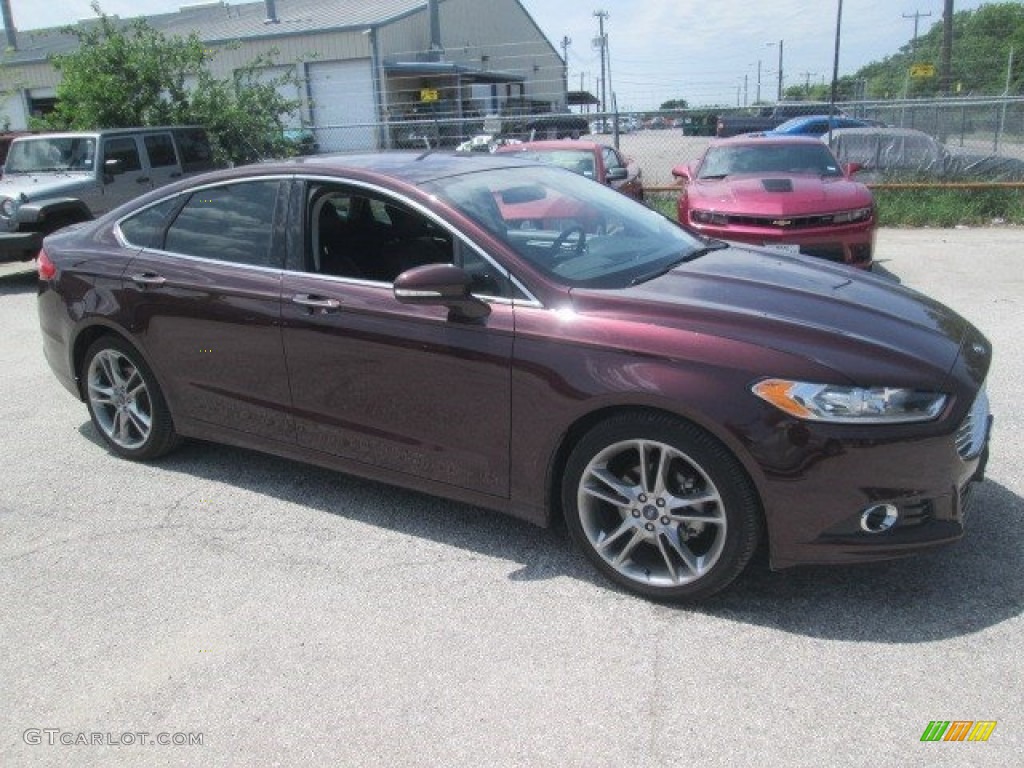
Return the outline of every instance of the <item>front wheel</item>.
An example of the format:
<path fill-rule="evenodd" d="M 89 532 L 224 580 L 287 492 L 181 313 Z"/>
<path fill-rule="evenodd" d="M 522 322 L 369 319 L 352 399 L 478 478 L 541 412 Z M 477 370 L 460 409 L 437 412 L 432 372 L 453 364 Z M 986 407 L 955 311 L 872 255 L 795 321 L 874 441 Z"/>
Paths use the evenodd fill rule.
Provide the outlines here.
<path fill-rule="evenodd" d="M 154 459 L 172 450 L 178 442 L 169 410 L 155 378 L 138 352 L 131 345 L 117 337 L 105 336 L 94 342 L 86 353 L 83 366 L 86 402 L 94 425 L 110 449 L 122 457 L 135 460 Z"/>
<path fill-rule="evenodd" d="M 761 525 L 761 506 L 750 480 L 734 456 L 718 440 L 691 424 L 663 413 L 623 413 L 597 425 L 580 440 L 568 459 L 562 490 L 562 501 L 569 533 L 586 556 L 612 581 L 642 596 L 664 601 L 683 601 L 703 599 L 728 586 L 745 568 L 757 546 Z"/>

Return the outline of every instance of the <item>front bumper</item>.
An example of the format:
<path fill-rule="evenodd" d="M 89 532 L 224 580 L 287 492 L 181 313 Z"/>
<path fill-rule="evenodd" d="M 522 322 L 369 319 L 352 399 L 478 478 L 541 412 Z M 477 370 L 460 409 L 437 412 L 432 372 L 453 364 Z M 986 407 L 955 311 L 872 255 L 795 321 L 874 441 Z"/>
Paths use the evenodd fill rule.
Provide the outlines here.
<path fill-rule="evenodd" d="M 845 226 L 801 229 L 770 228 L 759 226 L 743 226 L 736 224 L 721 226 L 699 224 L 689 221 L 687 225 L 708 237 L 739 242 L 769 248 L 780 248 L 805 255 L 867 269 L 872 265 L 876 231 L 874 219 Z"/>
<path fill-rule="evenodd" d="M 804 425 L 788 426 L 793 442 L 801 444 L 801 449 L 789 453 L 792 465 L 769 479 L 765 497 L 773 568 L 779 569 L 801 564 L 831 564 L 866 562 L 897 558 L 952 543 L 963 536 L 972 484 L 984 478 L 992 419 L 986 413 L 983 440 L 966 459 L 957 448 L 956 434 L 910 439 L 895 439 L 885 442 L 844 437 L 839 432 L 812 431 Z M 892 528 L 881 532 L 869 532 L 861 526 L 862 513 L 879 505 L 892 505 L 900 514 Z M 818 489 L 809 495 L 807 488 Z"/>

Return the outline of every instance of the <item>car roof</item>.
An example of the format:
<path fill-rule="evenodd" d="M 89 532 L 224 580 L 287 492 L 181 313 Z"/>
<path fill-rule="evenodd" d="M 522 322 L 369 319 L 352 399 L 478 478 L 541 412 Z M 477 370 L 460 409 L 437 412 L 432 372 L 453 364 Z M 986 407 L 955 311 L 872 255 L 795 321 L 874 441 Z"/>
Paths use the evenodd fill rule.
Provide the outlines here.
<path fill-rule="evenodd" d="M 603 144 L 593 141 L 583 140 L 549 139 L 511 144 L 498 149 L 508 153 L 518 150 L 549 150 L 572 149 L 592 151 L 604 148 Z"/>
<path fill-rule="evenodd" d="M 416 151 L 394 150 L 378 152 L 326 154 L 266 161 L 214 172 L 205 176 L 206 180 L 218 180 L 278 173 L 308 173 L 341 174 L 354 172 L 360 176 L 375 175 L 389 178 L 415 185 L 451 176 L 505 167 L 546 167 L 543 163 L 519 159 L 507 154 L 487 153 Z"/>
<path fill-rule="evenodd" d="M 832 131 L 833 135 L 867 136 L 892 137 L 926 137 L 930 139 L 934 138 L 930 134 L 916 129 L 907 128 L 872 126 L 849 128 L 839 128 Z"/>
<path fill-rule="evenodd" d="M 747 145 L 756 146 L 779 145 L 820 145 L 822 141 L 818 137 L 782 135 L 769 135 L 761 133 L 753 135 L 745 135 L 711 140 L 710 146 L 726 146 Z"/>

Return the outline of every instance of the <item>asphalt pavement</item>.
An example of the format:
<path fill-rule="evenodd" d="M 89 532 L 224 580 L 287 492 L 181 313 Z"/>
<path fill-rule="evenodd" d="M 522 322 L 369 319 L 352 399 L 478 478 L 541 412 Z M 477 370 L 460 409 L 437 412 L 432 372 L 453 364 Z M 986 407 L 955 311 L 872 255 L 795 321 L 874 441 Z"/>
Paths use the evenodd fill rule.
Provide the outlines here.
<path fill-rule="evenodd" d="M 89 422 L 86 409 L 57 384 L 42 358 L 33 273 L 20 265 L 0 265 L 0 438 L 4 460 L 0 504 L 0 766 L 515 766 L 646 767 L 1011 766 L 1024 754 L 1024 659 L 1021 655 L 1024 600 L 1024 418 L 1018 398 L 1024 375 L 1024 230 L 998 229 L 880 231 L 877 261 L 894 278 L 952 305 L 986 333 L 996 349 L 989 385 L 996 426 L 988 479 L 976 489 L 966 538 L 948 549 L 901 561 L 857 567 L 808 567 L 773 573 L 758 562 L 729 591 L 697 608 L 661 607 L 614 590 L 572 551 L 564 536 L 485 511 L 242 450 L 192 442 L 157 464 L 132 464 L 108 454 Z M 986 742 L 921 742 L 922 733 L 934 721 L 996 721 Z"/>

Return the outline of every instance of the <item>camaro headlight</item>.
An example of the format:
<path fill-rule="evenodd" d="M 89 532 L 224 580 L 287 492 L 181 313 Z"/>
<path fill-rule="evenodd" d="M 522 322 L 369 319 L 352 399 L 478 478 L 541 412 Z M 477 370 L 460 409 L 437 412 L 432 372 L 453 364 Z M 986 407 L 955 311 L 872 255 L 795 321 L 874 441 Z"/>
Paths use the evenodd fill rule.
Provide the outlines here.
<path fill-rule="evenodd" d="M 723 226 L 728 224 L 728 217 L 724 214 L 702 210 L 692 210 L 690 215 L 693 222 L 701 224 L 709 224 Z"/>
<path fill-rule="evenodd" d="M 904 423 L 928 421 L 937 417 L 947 402 L 947 394 L 902 388 L 879 387 L 863 388 L 776 379 L 766 379 L 751 387 L 754 394 L 796 418 L 813 421 L 854 424 L 893 423 Z"/>
<path fill-rule="evenodd" d="M 857 209 L 833 214 L 833 223 L 838 224 L 852 223 L 869 220 L 873 213 L 873 207 L 866 207 Z"/>

